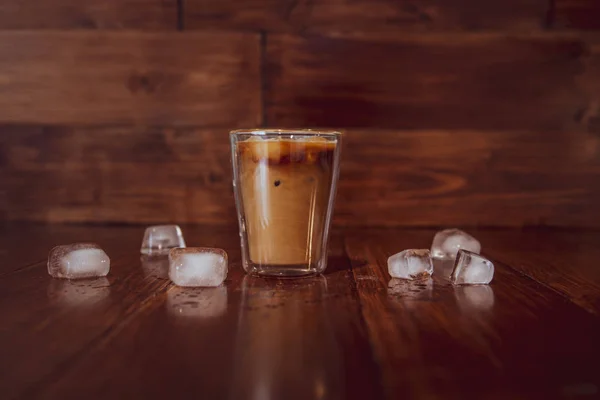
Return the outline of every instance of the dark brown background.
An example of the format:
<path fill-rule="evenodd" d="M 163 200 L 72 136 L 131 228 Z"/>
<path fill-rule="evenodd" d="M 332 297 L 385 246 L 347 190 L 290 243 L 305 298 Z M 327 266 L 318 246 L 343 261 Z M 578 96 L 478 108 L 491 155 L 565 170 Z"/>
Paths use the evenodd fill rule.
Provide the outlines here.
<path fill-rule="evenodd" d="M 335 221 L 339 225 L 439 226 L 447 225 L 512 226 L 536 225 L 600 227 L 600 31 L 600 3 L 595 0 L 420 0 L 180 0 L 0 0 L 0 215 L 2 219 L 47 222 L 126 222 L 235 223 L 227 134 L 230 129 L 248 127 L 330 127 L 347 129 Z"/>

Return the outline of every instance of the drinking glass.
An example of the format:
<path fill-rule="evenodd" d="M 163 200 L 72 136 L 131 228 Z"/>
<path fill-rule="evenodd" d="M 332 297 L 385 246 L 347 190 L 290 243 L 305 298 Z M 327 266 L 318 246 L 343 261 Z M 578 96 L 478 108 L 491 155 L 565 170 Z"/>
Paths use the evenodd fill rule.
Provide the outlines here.
<path fill-rule="evenodd" d="M 292 277 L 319 274 L 325 270 L 327 261 L 327 244 L 338 178 L 342 133 L 334 131 L 265 129 L 267 130 L 237 130 L 230 133 L 233 169 L 233 181 L 241 241 L 243 267 L 249 273 L 257 275 Z"/>

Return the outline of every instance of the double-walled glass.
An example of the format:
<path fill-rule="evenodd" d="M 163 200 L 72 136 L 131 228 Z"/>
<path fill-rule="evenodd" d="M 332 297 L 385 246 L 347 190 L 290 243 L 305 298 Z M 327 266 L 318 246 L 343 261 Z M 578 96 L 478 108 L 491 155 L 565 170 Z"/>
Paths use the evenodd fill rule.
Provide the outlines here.
<path fill-rule="evenodd" d="M 233 181 L 240 232 L 243 264 L 245 270 L 252 274 L 286 277 L 294 277 L 321 273 L 325 270 L 327 261 L 327 244 L 339 171 L 339 164 L 341 148 L 341 133 L 330 131 L 302 130 L 250 130 L 246 131 L 234 131 L 230 133 L 234 177 Z"/>

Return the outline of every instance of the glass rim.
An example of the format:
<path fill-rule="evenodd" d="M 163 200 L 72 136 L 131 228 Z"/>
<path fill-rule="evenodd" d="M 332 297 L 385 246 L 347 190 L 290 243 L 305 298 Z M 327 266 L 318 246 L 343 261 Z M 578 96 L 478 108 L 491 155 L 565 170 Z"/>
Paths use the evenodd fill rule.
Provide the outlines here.
<path fill-rule="evenodd" d="M 242 129 L 234 130 L 230 131 L 230 135 L 254 135 L 258 136 L 267 135 L 293 135 L 295 134 L 309 136 L 321 136 L 325 135 L 332 136 L 342 136 L 343 132 L 342 131 L 325 129 L 310 129 L 306 128 L 292 129 L 266 128 L 257 128 L 253 129 Z"/>

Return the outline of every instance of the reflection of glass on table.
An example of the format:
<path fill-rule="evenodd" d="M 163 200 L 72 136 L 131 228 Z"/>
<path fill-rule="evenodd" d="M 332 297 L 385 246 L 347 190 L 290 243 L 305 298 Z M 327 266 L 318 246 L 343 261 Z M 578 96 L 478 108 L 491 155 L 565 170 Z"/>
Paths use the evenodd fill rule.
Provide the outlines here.
<path fill-rule="evenodd" d="M 291 281 L 285 281 L 246 276 L 242 285 L 242 297 L 235 349 L 236 362 L 233 374 L 232 391 L 229 398 L 283 398 L 290 397 L 318 399 L 343 398 L 343 388 L 344 372 L 343 359 L 331 325 L 331 318 L 326 307 L 327 282 L 324 277 L 314 277 Z"/>

